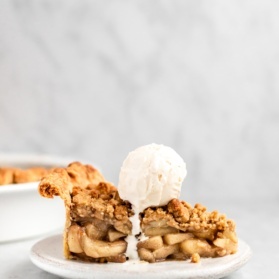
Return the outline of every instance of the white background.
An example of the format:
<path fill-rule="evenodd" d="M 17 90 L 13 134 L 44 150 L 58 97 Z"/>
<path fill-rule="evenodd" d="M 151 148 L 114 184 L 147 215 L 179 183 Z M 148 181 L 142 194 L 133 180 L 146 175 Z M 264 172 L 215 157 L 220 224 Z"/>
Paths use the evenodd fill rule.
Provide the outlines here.
<path fill-rule="evenodd" d="M 278 183 L 279 153 L 279 5 L 277 1 L 229 1 L 143 0 L 139 1 L 47 0 L 0 0 L 0 152 L 52 154 L 92 162 L 101 168 L 108 180 L 117 184 L 120 167 L 128 152 L 139 146 L 154 142 L 172 146 L 187 162 L 188 175 L 183 188 L 182 198 L 218 207 L 236 219 L 240 236 L 244 236 L 255 252 L 255 259 L 245 273 L 240 273 L 234 278 L 254 278 L 258 274 L 270 274 L 269 278 L 274 278 L 278 259 L 274 230 L 278 224 L 279 187 Z"/>

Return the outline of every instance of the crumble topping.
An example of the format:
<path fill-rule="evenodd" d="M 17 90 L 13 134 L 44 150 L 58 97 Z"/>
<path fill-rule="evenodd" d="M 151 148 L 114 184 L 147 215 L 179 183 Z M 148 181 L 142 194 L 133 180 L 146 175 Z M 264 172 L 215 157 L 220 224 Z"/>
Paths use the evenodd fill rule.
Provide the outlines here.
<path fill-rule="evenodd" d="M 107 182 L 101 182 L 97 185 L 89 184 L 86 188 L 76 187 L 73 188 L 72 197 L 72 202 L 70 206 L 71 210 L 71 220 L 77 222 L 83 222 L 89 218 L 96 218 L 107 222 L 112 225 L 116 228 L 121 232 L 125 234 L 129 234 L 132 228 L 132 225 L 129 219 L 133 214 L 130 203 L 122 201 L 118 194 L 117 190 L 114 186 Z"/>
<path fill-rule="evenodd" d="M 179 201 L 178 199 L 174 199 L 169 202 L 167 206 L 155 208 L 149 208 L 145 210 L 142 219 L 142 225 L 143 227 L 147 226 L 150 222 L 158 220 L 165 220 L 166 224 L 179 230 L 193 232 L 191 231 L 200 232 L 204 232 L 212 230 L 217 231 L 222 231 L 226 229 L 233 231 L 235 230 L 235 223 L 231 220 L 227 219 L 225 215 L 221 214 L 217 211 L 209 212 L 206 211 L 206 207 L 200 204 L 197 204 L 193 207 L 188 203 L 184 201 Z"/>

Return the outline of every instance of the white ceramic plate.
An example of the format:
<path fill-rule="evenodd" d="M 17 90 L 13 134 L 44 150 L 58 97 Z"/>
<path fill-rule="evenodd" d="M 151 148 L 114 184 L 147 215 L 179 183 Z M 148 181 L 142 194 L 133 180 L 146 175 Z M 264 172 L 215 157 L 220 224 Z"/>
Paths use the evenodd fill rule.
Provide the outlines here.
<path fill-rule="evenodd" d="M 96 279 L 121 278 L 138 279 L 147 278 L 158 279 L 193 278 L 220 278 L 226 276 L 244 265 L 249 259 L 251 255 L 251 250 L 247 244 L 243 241 L 239 239 L 239 249 L 236 254 L 220 258 L 214 258 L 202 259 L 199 264 L 194 264 L 187 261 L 165 262 L 153 264 L 142 262 L 138 263 L 132 262 L 128 262 L 121 264 L 117 263 L 99 264 L 65 260 L 63 254 L 62 239 L 61 235 L 52 236 L 40 241 L 33 246 L 30 253 L 30 258 L 35 265 L 44 270 L 51 273 L 65 278 L 80 279 Z"/>

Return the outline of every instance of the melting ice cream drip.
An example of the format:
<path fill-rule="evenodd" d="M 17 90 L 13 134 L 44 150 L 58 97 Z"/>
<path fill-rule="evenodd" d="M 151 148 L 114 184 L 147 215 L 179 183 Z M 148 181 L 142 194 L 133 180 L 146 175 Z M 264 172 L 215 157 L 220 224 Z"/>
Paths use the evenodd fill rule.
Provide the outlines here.
<path fill-rule="evenodd" d="M 163 145 L 152 144 L 140 147 L 129 153 L 127 157 L 124 161 L 120 171 L 118 188 L 121 199 L 127 200 L 131 203 L 135 214 L 129 219 L 132 223 L 132 234 L 127 237 L 126 240 L 128 244 L 126 255 L 131 259 L 138 259 L 137 247 L 138 239 L 135 237 L 140 234 L 143 236 L 140 225 L 139 213 L 144 211 L 148 207 L 166 205 L 171 199 L 180 197 L 181 185 L 187 173 L 186 169 L 186 165 L 182 158 L 171 148 Z"/>

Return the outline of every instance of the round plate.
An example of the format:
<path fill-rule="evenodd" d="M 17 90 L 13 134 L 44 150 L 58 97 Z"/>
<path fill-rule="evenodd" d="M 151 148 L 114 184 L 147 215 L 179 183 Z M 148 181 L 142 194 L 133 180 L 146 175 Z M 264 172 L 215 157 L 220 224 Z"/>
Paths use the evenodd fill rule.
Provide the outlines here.
<path fill-rule="evenodd" d="M 139 262 L 113 263 L 103 264 L 66 260 L 63 255 L 63 241 L 61 235 L 52 236 L 40 241 L 33 246 L 30 253 L 30 258 L 35 265 L 44 270 L 53 274 L 66 278 L 78 279 L 119 278 L 135 278 L 139 279 L 146 278 L 174 278 L 220 278 L 229 274 L 243 266 L 249 259 L 251 255 L 251 250 L 247 244 L 243 241 L 239 239 L 239 248 L 236 254 L 218 258 L 203 258 L 199 264 L 194 264 L 187 261 L 171 261 L 152 264 L 144 262 Z"/>

